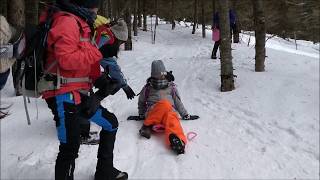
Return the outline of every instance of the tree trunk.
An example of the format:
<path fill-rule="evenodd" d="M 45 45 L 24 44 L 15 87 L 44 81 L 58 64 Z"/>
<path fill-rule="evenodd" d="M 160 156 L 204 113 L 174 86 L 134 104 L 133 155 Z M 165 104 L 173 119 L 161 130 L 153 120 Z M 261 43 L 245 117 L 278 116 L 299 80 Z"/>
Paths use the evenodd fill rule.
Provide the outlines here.
<path fill-rule="evenodd" d="M 159 25 L 158 24 L 158 0 L 155 0 L 155 11 L 156 19 L 155 26 Z"/>
<path fill-rule="evenodd" d="M 238 10 L 237 6 L 238 0 L 232 0 L 232 9 L 234 10 L 235 14 L 235 18 L 236 18 L 235 22 L 235 26 L 233 30 L 233 42 L 235 43 L 239 43 L 240 26 L 239 16 L 237 14 Z"/>
<path fill-rule="evenodd" d="M 11 0 L 10 3 L 6 4 L 8 5 L 8 9 L 7 13 L 8 17 L 8 22 L 15 27 L 19 29 L 24 27 L 25 25 L 25 4 L 24 0 Z"/>
<path fill-rule="evenodd" d="M 112 9 L 111 12 L 112 10 L 112 16 L 113 20 L 115 20 L 119 17 L 116 16 L 118 16 L 117 12 L 119 11 L 117 11 L 118 1 L 117 0 L 113 0 L 111 1 L 112 7 L 111 5 Z"/>
<path fill-rule="evenodd" d="M 202 25 L 202 37 L 205 38 L 206 36 L 205 21 L 205 13 L 204 4 L 204 0 L 201 0 L 201 19 L 202 23 L 201 21 Z"/>
<path fill-rule="evenodd" d="M 107 1 L 100 1 L 100 6 L 98 15 L 99 14 L 103 16 L 106 17 L 108 16 L 108 6 Z"/>
<path fill-rule="evenodd" d="M 143 9 L 142 7 L 143 11 L 143 31 L 147 31 L 147 20 L 146 7 L 146 3 L 147 1 L 146 0 L 142 0 L 143 5 L 142 3 Z"/>
<path fill-rule="evenodd" d="M 194 23 L 193 26 L 192 34 L 195 34 L 197 22 L 197 8 L 198 0 L 194 0 L 194 10 L 193 23 Z"/>
<path fill-rule="evenodd" d="M 116 15 L 117 13 L 117 18 L 115 19 L 117 19 L 121 18 L 123 14 L 121 13 L 122 11 L 121 7 L 122 3 L 120 2 L 119 1 L 119 0 L 117 2 L 117 11 Z"/>
<path fill-rule="evenodd" d="M 132 38 L 131 27 L 132 29 L 131 22 L 131 8 L 129 7 L 128 6 L 125 12 L 125 19 L 127 24 L 128 30 L 128 39 L 125 44 L 125 50 L 132 50 Z"/>
<path fill-rule="evenodd" d="M 143 0 L 137 0 L 138 2 L 137 14 L 138 22 L 138 27 L 142 27 L 142 22 L 141 9 L 142 5 L 141 7 L 141 1 Z"/>
<path fill-rule="evenodd" d="M 280 9 L 279 14 L 280 19 L 279 24 L 281 28 L 281 35 L 280 33 L 281 38 L 285 39 L 289 37 L 288 32 L 289 23 L 288 22 L 289 18 L 288 17 L 288 9 L 287 0 L 280 0 L 279 2 L 280 4 L 279 11 Z"/>
<path fill-rule="evenodd" d="M 118 0 L 114 0 L 110 3 L 112 3 L 112 10 L 113 14 L 111 15 L 113 15 L 113 19 L 117 20 L 118 19 L 121 17 L 121 7 L 120 9 L 121 2 Z"/>
<path fill-rule="evenodd" d="M 111 20 L 112 18 L 112 5 L 111 0 L 107 0 L 107 15 Z"/>
<path fill-rule="evenodd" d="M 133 0 L 134 13 L 133 26 L 134 36 L 137 36 L 138 35 L 137 24 L 137 3 L 138 1 L 137 0 Z"/>
<path fill-rule="evenodd" d="M 26 9 L 26 22 L 29 24 L 37 25 L 38 24 L 39 14 L 39 0 L 27 0 L 25 1 L 26 5 L 25 3 Z"/>
<path fill-rule="evenodd" d="M 230 36 L 230 28 L 228 4 L 228 0 L 219 0 L 219 14 L 220 22 L 221 40 L 220 38 L 221 44 L 220 48 L 221 64 L 221 90 L 222 92 L 231 91 L 235 89 L 234 82 L 233 68 L 232 61 L 231 49 Z"/>
<path fill-rule="evenodd" d="M 256 44 L 255 47 L 256 52 L 255 59 L 255 71 L 257 72 L 261 72 L 265 71 L 265 64 L 264 66 L 265 58 L 265 44 L 266 30 L 265 21 L 264 10 L 263 1 L 261 0 L 252 0 L 253 6 L 254 21 L 255 29 Z"/>
<path fill-rule="evenodd" d="M 213 11 L 212 18 L 212 29 L 214 25 L 214 20 L 213 22 L 215 11 L 216 13 L 216 0 L 212 0 L 212 13 Z"/>
<path fill-rule="evenodd" d="M 175 0 L 171 0 L 171 18 L 172 30 L 176 29 L 175 28 L 175 24 L 176 26 L 175 21 L 175 3 L 174 5 Z"/>
<path fill-rule="evenodd" d="M 0 10 L 0 14 L 1 14 L 5 17 L 7 18 L 7 0 L 0 0 L 0 5 L 1 3 Z"/>

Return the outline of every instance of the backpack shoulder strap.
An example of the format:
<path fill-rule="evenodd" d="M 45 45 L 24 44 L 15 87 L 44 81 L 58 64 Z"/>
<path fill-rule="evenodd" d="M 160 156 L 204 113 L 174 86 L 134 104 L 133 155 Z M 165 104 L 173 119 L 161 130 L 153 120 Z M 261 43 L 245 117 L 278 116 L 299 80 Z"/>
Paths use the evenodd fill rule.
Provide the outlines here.
<path fill-rule="evenodd" d="M 64 11 L 60 11 L 60 13 L 58 15 L 54 16 L 53 20 L 54 19 L 58 17 L 65 16 L 71 17 L 75 19 L 79 28 L 80 33 L 83 34 L 84 32 L 84 31 L 82 27 L 81 23 L 77 17 L 74 17 L 76 16 L 72 14 Z"/>
<path fill-rule="evenodd" d="M 149 98 L 150 90 L 150 84 L 148 83 L 144 86 L 145 88 L 145 93 L 144 91 L 145 101 L 147 101 L 148 96 Z"/>

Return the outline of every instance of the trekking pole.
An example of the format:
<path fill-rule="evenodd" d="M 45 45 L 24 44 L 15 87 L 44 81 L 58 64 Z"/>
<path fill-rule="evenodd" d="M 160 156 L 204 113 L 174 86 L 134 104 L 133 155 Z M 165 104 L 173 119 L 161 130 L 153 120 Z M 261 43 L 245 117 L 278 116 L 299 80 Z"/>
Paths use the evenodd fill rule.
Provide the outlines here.
<path fill-rule="evenodd" d="M 27 120 L 27 124 L 30 125 L 31 125 L 31 122 L 27 106 L 27 98 L 25 94 L 27 94 L 23 91 L 25 91 L 24 86 L 25 88 L 25 78 L 22 78 L 22 88 L 23 94 L 22 92 L 23 96 L 24 106 L 26 114 Z M 21 64 L 21 72 L 25 73 L 24 68 L 25 70 L 25 65 L 23 61 Z"/>
<path fill-rule="evenodd" d="M 154 31 L 153 36 L 153 44 L 155 44 L 156 38 L 156 33 L 157 23 L 155 23 Z M 157 14 L 156 17 L 157 19 Z M 156 20 L 156 22 L 157 22 L 157 21 Z"/>
<path fill-rule="evenodd" d="M 154 44 L 153 41 L 153 15 L 151 15 L 151 38 L 152 44 Z"/>
<path fill-rule="evenodd" d="M 28 110 L 27 105 L 27 99 L 25 95 L 23 95 L 24 105 L 27 119 L 27 124 L 30 125 L 31 125 L 31 122 Z"/>

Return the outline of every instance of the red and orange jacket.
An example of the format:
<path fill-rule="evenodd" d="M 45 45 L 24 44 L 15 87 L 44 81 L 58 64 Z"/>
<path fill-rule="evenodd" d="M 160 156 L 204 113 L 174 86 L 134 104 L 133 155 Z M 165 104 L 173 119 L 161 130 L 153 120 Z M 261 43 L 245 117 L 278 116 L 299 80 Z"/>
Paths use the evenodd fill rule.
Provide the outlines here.
<path fill-rule="evenodd" d="M 91 31 L 89 25 L 82 19 L 70 13 L 64 12 L 56 12 L 53 17 L 53 24 L 48 34 L 47 45 L 47 61 L 45 67 L 50 73 L 55 74 L 59 71 L 60 76 L 67 78 L 79 78 L 88 77 L 94 81 L 98 77 L 100 76 L 100 69 L 99 62 L 102 58 L 100 51 L 95 46 L 90 43 L 90 35 Z M 77 82 L 73 83 L 61 84 L 60 88 L 56 90 L 45 91 L 42 95 L 43 98 L 47 98 L 62 94 L 69 92 L 75 92 L 79 90 L 89 90 L 92 86 L 92 82 Z"/>

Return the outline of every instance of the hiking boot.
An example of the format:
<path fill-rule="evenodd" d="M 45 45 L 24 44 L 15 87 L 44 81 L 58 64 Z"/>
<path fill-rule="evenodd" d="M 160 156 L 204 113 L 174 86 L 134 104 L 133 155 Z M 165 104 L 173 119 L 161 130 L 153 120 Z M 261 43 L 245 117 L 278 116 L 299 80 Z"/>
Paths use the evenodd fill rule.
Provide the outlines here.
<path fill-rule="evenodd" d="M 170 146 L 172 150 L 178 154 L 178 155 L 180 154 L 184 154 L 185 145 L 183 141 L 179 139 L 176 135 L 172 133 L 172 134 L 169 135 Z"/>
<path fill-rule="evenodd" d="M 216 55 L 212 55 L 211 58 L 212 59 L 217 59 L 217 56 Z"/>
<path fill-rule="evenodd" d="M 90 132 L 90 135 L 86 136 L 81 136 L 80 139 L 80 144 L 89 145 L 98 145 L 100 141 L 99 135 L 95 132 Z"/>
<path fill-rule="evenodd" d="M 151 135 L 151 128 L 152 130 L 151 126 L 149 126 L 143 125 L 139 131 L 140 135 L 148 139 L 150 139 Z"/>

